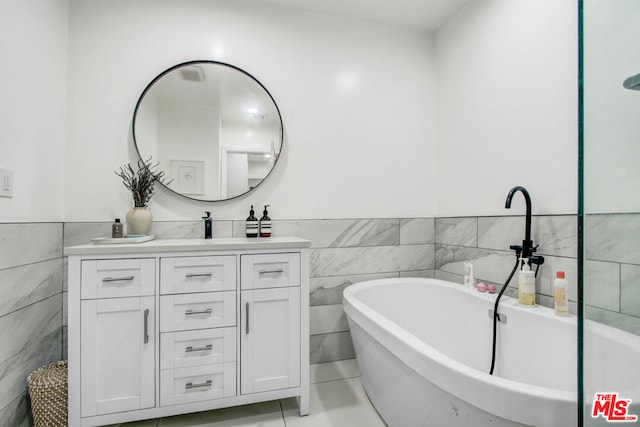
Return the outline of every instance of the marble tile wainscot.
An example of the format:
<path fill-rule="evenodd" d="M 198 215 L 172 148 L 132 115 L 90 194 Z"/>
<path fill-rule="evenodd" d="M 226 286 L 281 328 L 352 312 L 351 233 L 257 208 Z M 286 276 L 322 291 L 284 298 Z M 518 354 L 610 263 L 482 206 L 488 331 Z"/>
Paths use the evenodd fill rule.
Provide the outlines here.
<path fill-rule="evenodd" d="M 310 324 L 311 364 L 318 364 L 355 358 L 347 323 L 342 308 L 342 292 L 346 286 L 361 281 L 387 277 L 412 276 L 433 277 L 434 243 L 434 218 L 417 218 L 413 219 L 355 219 L 283 221 L 274 224 L 279 233 L 289 234 L 294 233 L 312 241 L 310 293 Z"/>
<path fill-rule="evenodd" d="M 515 262 L 515 253 L 509 249 L 509 245 L 522 243 L 525 220 L 523 216 L 493 216 L 491 217 L 449 217 L 436 219 L 435 244 L 435 261 L 436 277 L 458 283 L 462 283 L 464 273 L 463 266 L 464 261 L 471 261 L 474 267 L 474 275 L 477 280 L 502 286 L 509 274 Z M 541 266 L 537 279 L 537 299 L 539 304 L 553 307 L 553 281 L 557 270 L 565 271 L 570 284 L 570 310 L 576 313 L 577 289 L 577 217 L 573 215 L 549 215 L 547 216 L 533 216 L 532 221 L 532 239 L 536 245 L 540 245 L 537 253 L 545 257 L 545 263 Z M 517 297 L 517 276 L 513 277 L 505 294 Z"/>
<path fill-rule="evenodd" d="M 63 270 L 62 249 L 63 223 L 0 223 L 0 419 L 4 425 L 17 426 L 29 426 L 29 408 L 26 378 L 30 372 L 45 364 L 62 359 L 62 343 Z"/>
<path fill-rule="evenodd" d="M 591 214 L 585 216 L 585 240 L 584 244 L 585 258 L 585 315 L 589 319 L 640 335 L 640 246 L 638 239 L 640 232 L 640 214 L 634 213 L 624 214 Z"/>

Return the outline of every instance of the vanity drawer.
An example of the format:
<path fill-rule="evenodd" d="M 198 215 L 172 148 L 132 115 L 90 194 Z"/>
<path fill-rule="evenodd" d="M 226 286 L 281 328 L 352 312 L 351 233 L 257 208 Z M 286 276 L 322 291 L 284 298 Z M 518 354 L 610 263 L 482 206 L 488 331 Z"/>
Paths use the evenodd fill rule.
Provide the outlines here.
<path fill-rule="evenodd" d="M 155 295 L 155 259 L 135 259 L 93 260 L 84 260 L 81 264 L 81 299 L 87 299 Z"/>
<path fill-rule="evenodd" d="M 236 358 L 236 331 L 234 327 L 176 332 L 169 332 L 161 334 L 160 347 L 161 345 L 160 361 L 161 369 L 169 369 L 234 362 Z"/>
<path fill-rule="evenodd" d="M 252 289 L 300 286 L 300 255 L 297 253 L 284 253 L 280 254 L 241 255 L 241 289 Z"/>
<path fill-rule="evenodd" d="M 216 292 L 192 294 L 164 295 L 160 297 L 160 332 L 166 332 L 235 326 L 236 320 L 236 291 L 231 292 Z"/>
<path fill-rule="evenodd" d="M 236 362 L 185 368 L 161 370 L 160 375 L 160 406 L 166 406 L 236 396 Z"/>
<path fill-rule="evenodd" d="M 236 290 L 236 256 L 199 256 L 197 257 L 174 257 L 161 259 L 160 288 L 161 294 L 169 294 Z"/>

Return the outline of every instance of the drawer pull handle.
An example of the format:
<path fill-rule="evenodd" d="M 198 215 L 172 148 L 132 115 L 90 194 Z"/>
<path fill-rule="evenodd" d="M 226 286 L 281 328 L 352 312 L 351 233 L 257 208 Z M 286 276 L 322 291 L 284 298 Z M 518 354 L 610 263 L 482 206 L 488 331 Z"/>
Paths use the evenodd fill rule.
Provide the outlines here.
<path fill-rule="evenodd" d="M 206 382 L 197 384 L 194 384 L 190 382 L 188 383 L 186 383 L 185 388 L 187 390 L 198 388 L 208 387 L 212 386 L 212 380 L 207 380 Z"/>
<path fill-rule="evenodd" d="M 191 310 L 187 310 L 185 311 L 185 315 L 200 315 L 211 314 L 213 310 L 210 307 L 209 309 L 197 311 Z"/>
<path fill-rule="evenodd" d="M 202 277 L 210 277 L 214 274 L 212 273 L 189 273 L 185 274 L 186 279 L 187 278 Z"/>
<path fill-rule="evenodd" d="M 130 275 L 131 276 L 115 277 L 106 277 L 102 279 L 102 282 L 106 282 L 125 281 L 130 281 L 134 280 L 134 276 Z"/>
<path fill-rule="evenodd" d="M 143 335 L 144 342 L 146 345 L 149 341 L 148 325 L 149 317 L 149 309 L 145 309 L 144 312 L 144 337 Z"/>
<path fill-rule="evenodd" d="M 259 273 L 260 274 L 273 274 L 284 273 L 284 269 L 280 268 L 281 269 L 264 270 L 260 270 Z"/>
<path fill-rule="evenodd" d="M 213 345 L 211 344 L 209 344 L 203 347 L 194 347 L 190 346 L 186 347 L 185 351 L 188 352 L 207 351 L 209 351 L 213 349 Z"/>

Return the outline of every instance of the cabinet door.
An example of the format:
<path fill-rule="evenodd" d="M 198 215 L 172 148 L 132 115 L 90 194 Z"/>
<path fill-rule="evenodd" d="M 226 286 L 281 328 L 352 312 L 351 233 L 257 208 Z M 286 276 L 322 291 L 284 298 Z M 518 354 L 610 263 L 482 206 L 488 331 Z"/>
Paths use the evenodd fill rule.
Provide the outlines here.
<path fill-rule="evenodd" d="M 154 297 L 131 297 L 127 298 L 87 300 L 81 302 L 81 413 L 83 417 L 155 407 L 155 365 L 154 348 L 155 344 L 154 305 Z"/>
<path fill-rule="evenodd" d="M 245 394 L 300 386 L 300 287 L 292 287 L 245 291 L 241 291 L 241 394 Z"/>

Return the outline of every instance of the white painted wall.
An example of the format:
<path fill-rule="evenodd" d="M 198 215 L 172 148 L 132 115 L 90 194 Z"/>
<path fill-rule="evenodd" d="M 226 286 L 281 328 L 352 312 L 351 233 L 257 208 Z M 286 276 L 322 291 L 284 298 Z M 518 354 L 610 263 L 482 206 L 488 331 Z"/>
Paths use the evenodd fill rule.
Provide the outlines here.
<path fill-rule="evenodd" d="M 433 216 L 435 187 L 443 181 L 435 177 L 435 68 L 430 37 L 421 32 L 264 6 L 255 3 L 206 0 L 157 1 L 149 0 L 71 0 L 69 23 L 69 81 L 68 96 L 69 138 L 66 152 L 67 170 L 65 217 L 66 221 L 107 220 L 122 216 L 131 207 L 130 196 L 112 171 L 135 157 L 129 137 L 130 123 L 135 103 L 148 82 L 167 67 L 189 60 L 212 59 L 234 64 L 252 74 L 267 87 L 280 107 L 285 127 L 285 147 L 274 172 L 266 182 L 248 196 L 213 205 L 186 200 L 161 191 L 150 202 L 156 220 L 200 218 L 204 209 L 212 210 L 217 219 L 245 219 L 248 206 L 270 204 L 273 218 L 321 218 Z"/>
<path fill-rule="evenodd" d="M 504 209 L 507 192 L 515 185 L 524 185 L 531 194 L 534 214 L 576 214 L 577 208 L 577 2 L 573 0 L 473 0 L 455 15 L 436 35 L 438 104 L 436 212 L 440 216 L 524 214 L 524 200 L 519 194 L 509 210 Z"/>
<path fill-rule="evenodd" d="M 0 31 L 3 39 L 16 41 L 3 45 L 2 58 L 0 110 L 4 125 L 0 128 L 1 166 L 15 171 L 15 197 L 0 199 L 0 221 L 65 220 L 107 220 L 127 212 L 131 198 L 112 171 L 135 157 L 129 136 L 131 115 L 140 92 L 158 72 L 176 63 L 193 59 L 218 59 L 249 70 L 269 88 L 279 104 L 285 121 L 285 150 L 276 169 L 267 182 L 249 196 L 213 206 L 219 218 L 243 218 L 248 204 L 274 204 L 274 214 L 281 218 L 317 218 L 503 214 L 504 197 L 511 185 L 522 184 L 531 189 L 535 213 L 574 213 L 576 201 L 576 12 L 573 0 L 478 0 L 459 12 L 437 36 L 438 142 L 435 146 L 435 63 L 429 36 L 414 31 L 265 7 L 192 0 L 179 2 L 71 0 L 69 32 L 68 91 L 65 83 L 67 3 L 63 0 L 2 4 Z M 181 199 L 161 191 L 151 204 L 157 219 L 197 219 L 206 204 Z M 68 143 L 65 149 L 65 100 L 68 104 Z M 613 171 L 623 157 L 608 162 Z M 635 93 L 624 92 L 629 101 Z"/>
<path fill-rule="evenodd" d="M 640 50 L 638 46 L 640 38 L 640 2 L 633 0 L 587 0 L 584 7 L 585 33 L 584 77 L 585 85 L 585 212 L 590 213 L 617 213 L 640 212 L 640 169 L 637 164 L 640 157 L 640 91 L 625 90 L 622 85 L 625 79 L 640 72 Z"/>
<path fill-rule="evenodd" d="M 59 221 L 63 219 L 65 116 L 67 20 L 67 0 L 31 0 L 26 2 L 0 1 L 0 167 L 14 171 L 14 190 L 12 199 L 0 197 L 0 222 Z"/>

